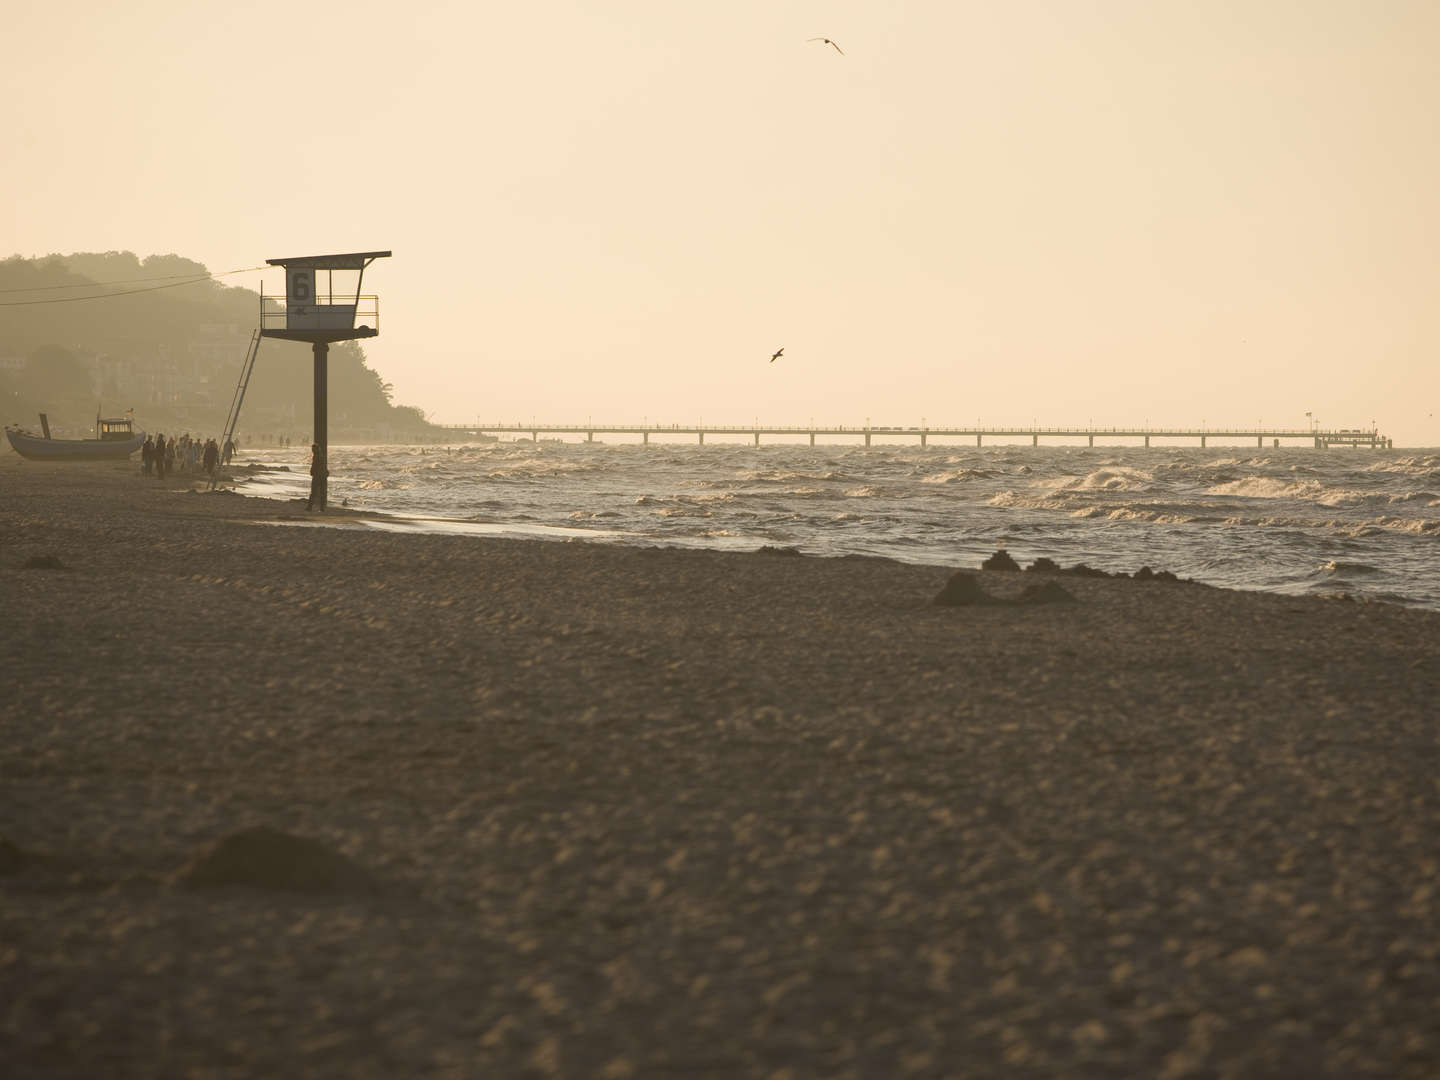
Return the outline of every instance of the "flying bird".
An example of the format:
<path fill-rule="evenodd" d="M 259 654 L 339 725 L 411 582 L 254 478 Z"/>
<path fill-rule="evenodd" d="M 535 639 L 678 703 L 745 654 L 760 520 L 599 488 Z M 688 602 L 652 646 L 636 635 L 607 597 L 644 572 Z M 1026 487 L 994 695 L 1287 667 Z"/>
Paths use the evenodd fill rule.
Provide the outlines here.
<path fill-rule="evenodd" d="M 784 351 L 783 346 L 771 356 L 770 361 L 772 363 L 782 355 Z"/>
<path fill-rule="evenodd" d="M 807 39 L 807 41 L 820 41 L 835 48 L 838 53 L 844 55 L 843 51 L 833 40 L 823 37 L 814 37 L 816 38 Z"/>

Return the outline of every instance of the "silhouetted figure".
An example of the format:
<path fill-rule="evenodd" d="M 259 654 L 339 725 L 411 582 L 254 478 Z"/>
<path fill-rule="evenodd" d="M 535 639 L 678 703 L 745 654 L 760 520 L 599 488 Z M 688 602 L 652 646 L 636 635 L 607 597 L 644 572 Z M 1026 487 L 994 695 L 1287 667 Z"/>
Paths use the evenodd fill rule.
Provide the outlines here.
<path fill-rule="evenodd" d="M 155 442 L 152 455 L 154 462 L 157 479 L 163 479 L 165 475 L 166 455 L 166 442 L 163 433 L 158 433 L 155 438 Z"/>
<path fill-rule="evenodd" d="M 322 490 L 324 478 L 328 476 L 328 471 L 324 469 L 318 455 L 318 443 L 312 443 L 310 468 L 311 482 L 310 493 L 307 502 L 307 510 L 316 509 L 323 511 L 325 500 Z"/>
<path fill-rule="evenodd" d="M 220 454 L 218 446 L 213 438 L 206 440 L 203 452 L 203 468 L 213 481 Z"/>
<path fill-rule="evenodd" d="M 141 448 L 142 456 L 142 473 L 147 476 L 151 474 L 154 462 L 154 443 L 153 436 L 147 436 Z"/>

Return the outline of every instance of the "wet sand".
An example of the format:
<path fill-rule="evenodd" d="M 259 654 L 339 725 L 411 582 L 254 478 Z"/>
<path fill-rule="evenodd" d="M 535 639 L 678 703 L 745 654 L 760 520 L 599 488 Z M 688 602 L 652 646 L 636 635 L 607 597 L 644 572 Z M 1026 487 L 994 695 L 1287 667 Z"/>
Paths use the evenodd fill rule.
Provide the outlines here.
<path fill-rule="evenodd" d="M 0 457 L 0 1057 L 8 1077 L 933 1076 L 1434 1076 L 1440 1068 L 1439 615 L 1396 607 L 1234 592 L 1194 584 L 1057 577 L 1073 604 L 934 606 L 950 571 L 879 561 L 283 527 L 310 518 L 300 505 L 189 491 L 116 466 L 48 466 Z M 204 860 L 227 838 L 258 825 L 343 860 L 335 874 L 282 880 L 241 859 L 227 879 Z M 1007 597 L 1041 576 L 983 572 L 981 588 Z"/>

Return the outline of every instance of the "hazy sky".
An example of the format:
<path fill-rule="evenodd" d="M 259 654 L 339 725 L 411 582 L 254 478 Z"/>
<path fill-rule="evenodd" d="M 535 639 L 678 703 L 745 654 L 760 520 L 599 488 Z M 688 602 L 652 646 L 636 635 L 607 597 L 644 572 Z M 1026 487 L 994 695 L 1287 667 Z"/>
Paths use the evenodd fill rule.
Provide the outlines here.
<path fill-rule="evenodd" d="M 0 86 L 6 144 L 4 247 L 25 256 L 81 250 L 184 254 L 219 272 L 294 254 L 393 249 L 365 279 L 381 299 L 381 336 L 363 347 L 398 399 L 445 423 L 491 420 L 830 423 L 1238 424 L 1379 426 L 1403 445 L 1440 445 L 1440 73 L 1440 4 L 1433 0 L 570 0 L 218 4 L 195 0 L 12 5 Z M 226 279 L 281 293 L 284 279 L 274 270 Z"/>

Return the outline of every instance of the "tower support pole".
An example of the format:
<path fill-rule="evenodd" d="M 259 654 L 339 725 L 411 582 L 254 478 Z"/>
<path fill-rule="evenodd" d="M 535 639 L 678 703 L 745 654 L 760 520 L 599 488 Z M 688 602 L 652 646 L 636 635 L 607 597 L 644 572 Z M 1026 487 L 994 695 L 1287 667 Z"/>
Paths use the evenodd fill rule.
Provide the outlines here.
<path fill-rule="evenodd" d="M 312 473 L 311 498 L 321 511 L 325 511 L 328 492 L 328 342 L 317 341 L 312 344 L 314 363 L 313 403 L 314 417 L 315 468 Z"/>

